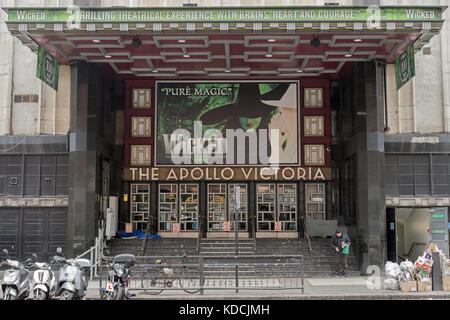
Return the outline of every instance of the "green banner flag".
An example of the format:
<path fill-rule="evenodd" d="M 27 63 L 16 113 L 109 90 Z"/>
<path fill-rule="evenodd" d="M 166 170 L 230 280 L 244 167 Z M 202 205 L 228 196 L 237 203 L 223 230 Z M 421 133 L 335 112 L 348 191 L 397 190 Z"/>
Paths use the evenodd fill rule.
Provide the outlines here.
<path fill-rule="evenodd" d="M 59 62 L 46 51 L 43 47 L 39 47 L 38 58 L 37 77 L 43 81 L 51 87 L 57 91 L 58 90 L 59 68 Z"/>
<path fill-rule="evenodd" d="M 412 78 L 415 76 L 414 50 L 413 45 L 410 45 L 405 52 L 400 55 L 397 59 L 395 63 L 396 75 L 396 84 L 397 90 L 399 89 Z"/>

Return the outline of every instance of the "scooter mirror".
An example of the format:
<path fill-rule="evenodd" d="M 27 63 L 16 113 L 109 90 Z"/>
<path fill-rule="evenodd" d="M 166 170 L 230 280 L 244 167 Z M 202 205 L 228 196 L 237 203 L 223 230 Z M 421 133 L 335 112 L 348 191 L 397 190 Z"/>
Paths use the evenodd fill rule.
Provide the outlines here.
<path fill-rule="evenodd" d="M 31 257 L 31 259 L 33 262 L 37 262 L 38 260 L 38 258 L 36 254 L 34 252 Z"/>
<path fill-rule="evenodd" d="M 8 254 L 8 250 L 7 249 L 3 249 L 3 254 L 7 256 Z"/>
<path fill-rule="evenodd" d="M 60 254 L 62 253 L 62 248 L 60 247 L 59 246 L 56 250 L 57 253 Z"/>
<path fill-rule="evenodd" d="M 104 255 L 107 256 L 111 255 L 110 254 L 109 250 L 105 249 L 104 251 Z"/>

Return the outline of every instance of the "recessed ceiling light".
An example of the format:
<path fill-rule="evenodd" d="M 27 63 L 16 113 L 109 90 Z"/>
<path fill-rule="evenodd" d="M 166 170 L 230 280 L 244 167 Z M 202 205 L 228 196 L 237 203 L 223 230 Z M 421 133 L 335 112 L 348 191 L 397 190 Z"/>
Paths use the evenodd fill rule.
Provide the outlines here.
<path fill-rule="evenodd" d="M 154 73 L 158 73 L 159 71 L 155 69 L 151 71 Z"/>
<path fill-rule="evenodd" d="M 109 59 L 110 58 L 113 56 L 109 55 L 105 55 L 105 58 Z"/>
<path fill-rule="evenodd" d="M 188 58 L 191 56 L 188 54 L 184 54 L 183 57 Z"/>
<path fill-rule="evenodd" d="M 299 73 L 303 72 L 303 70 L 299 69 L 296 71 Z"/>
<path fill-rule="evenodd" d="M 275 42 L 277 40 L 275 39 L 268 39 L 268 42 Z"/>
<path fill-rule="evenodd" d="M 232 71 L 230 69 L 226 69 L 225 71 L 226 73 L 230 73 Z"/>
<path fill-rule="evenodd" d="M 187 41 L 183 39 L 179 39 L 178 42 L 180 43 L 184 43 Z"/>
<path fill-rule="evenodd" d="M 352 55 L 350 54 L 345 54 L 345 57 L 352 57 Z"/>
<path fill-rule="evenodd" d="M 266 54 L 266 57 L 270 58 L 271 56 L 272 58 L 272 54 Z"/>
<path fill-rule="evenodd" d="M 362 42 L 362 39 L 354 39 L 354 42 Z"/>
<path fill-rule="evenodd" d="M 92 42 L 96 43 L 100 43 L 101 41 L 97 39 L 93 39 L 95 40 L 92 40 Z"/>

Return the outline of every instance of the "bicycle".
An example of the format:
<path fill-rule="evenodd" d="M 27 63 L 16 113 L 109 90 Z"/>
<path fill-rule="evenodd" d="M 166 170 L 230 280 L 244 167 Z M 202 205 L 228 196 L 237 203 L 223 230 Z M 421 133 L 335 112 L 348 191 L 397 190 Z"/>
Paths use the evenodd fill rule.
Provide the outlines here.
<path fill-rule="evenodd" d="M 199 292 L 199 289 L 188 289 L 198 287 L 200 282 L 199 272 L 198 268 L 184 265 L 184 257 L 181 262 L 173 262 L 169 263 L 164 259 L 158 259 L 154 262 L 160 266 L 158 267 L 153 267 L 144 271 L 141 281 L 141 288 L 143 288 L 145 292 L 151 295 L 157 295 L 164 291 L 164 288 L 172 288 L 175 281 L 177 281 L 181 289 L 187 293 L 192 294 Z M 175 271 L 170 267 L 170 265 L 174 265 L 179 270 Z"/>

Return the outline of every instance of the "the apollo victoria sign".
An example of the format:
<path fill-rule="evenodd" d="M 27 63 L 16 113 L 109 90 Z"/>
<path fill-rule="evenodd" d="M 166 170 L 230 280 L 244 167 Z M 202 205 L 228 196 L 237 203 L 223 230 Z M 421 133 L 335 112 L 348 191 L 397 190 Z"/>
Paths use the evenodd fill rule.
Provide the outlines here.
<path fill-rule="evenodd" d="M 320 181 L 331 180 L 331 168 L 315 167 L 281 167 L 277 168 L 263 167 L 170 167 L 172 168 L 164 167 L 132 167 L 124 169 L 124 180 L 129 181 L 197 181 L 201 180 L 210 181 L 250 181 L 273 180 L 298 181 Z"/>

